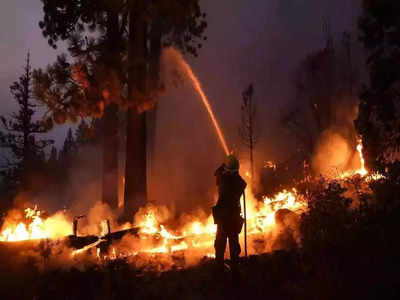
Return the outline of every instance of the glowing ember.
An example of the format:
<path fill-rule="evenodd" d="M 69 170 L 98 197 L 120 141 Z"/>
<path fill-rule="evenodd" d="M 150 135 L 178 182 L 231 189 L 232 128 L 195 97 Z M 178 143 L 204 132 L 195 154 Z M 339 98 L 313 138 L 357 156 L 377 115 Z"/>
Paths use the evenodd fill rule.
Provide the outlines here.
<path fill-rule="evenodd" d="M 276 168 L 276 164 L 275 164 L 271 161 L 266 161 L 264 165 L 264 168 L 270 168 L 274 170 L 276 170 L 277 166 Z"/>
<path fill-rule="evenodd" d="M 78 254 L 82 253 L 90 249 L 95 247 L 102 242 L 106 241 L 102 239 L 99 239 L 99 240 L 80 249 L 76 250 L 72 252 L 72 256 L 74 256 Z M 99 250 L 97 250 L 97 254 L 99 257 Z"/>
<path fill-rule="evenodd" d="M 117 257 L 116 251 L 115 248 L 112 248 L 111 260 L 112 259 L 116 259 Z"/>

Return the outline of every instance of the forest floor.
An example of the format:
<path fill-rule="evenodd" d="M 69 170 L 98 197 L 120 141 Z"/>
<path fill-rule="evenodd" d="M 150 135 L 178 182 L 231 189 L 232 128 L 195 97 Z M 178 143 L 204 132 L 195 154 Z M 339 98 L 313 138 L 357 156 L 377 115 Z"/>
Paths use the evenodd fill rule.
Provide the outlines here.
<path fill-rule="evenodd" d="M 252 256 L 241 260 L 238 273 L 228 269 L 222 273 L 217 271 L 213 260 L 207 259 L 195 267 L 164 272 L 150 272 L 137 269 L 121 260 L 112 261 L 106 264 L 95 266 L 81 270 L 74 268 L 41 271 L 32 266 L 10 271 L 4 263 L 0 266 L 0 289 L 1 299 L 70 299 L 201 299 L 345 299 L 400 299 L 400 281 L 398 259 L 394 257 L 376 258 L 374 262 L 370 254 L 358 260 L 350 257 L 340 260 L 331 261 L 304 255 L 299 249 Z"/>

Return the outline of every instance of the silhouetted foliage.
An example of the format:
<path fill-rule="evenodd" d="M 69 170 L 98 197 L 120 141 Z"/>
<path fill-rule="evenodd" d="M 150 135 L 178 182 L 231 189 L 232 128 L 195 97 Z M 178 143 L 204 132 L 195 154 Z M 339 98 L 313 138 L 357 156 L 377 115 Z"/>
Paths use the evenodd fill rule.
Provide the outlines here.
<path fill-rule="evenodd" d="M 395 0 L 363 0 L 363 13 L 359 20 L 360 38 L 368 54 L 367 65 L 369 72 L 369 84 L 363 87 L 359 109 L 359 116 L 356 122 L 357 129 L 363 138 L 364 149 L 368 166 L 373 169 L 380 168 L 387 162 L 392 162 L 399 150 L 400 141 L 399 137 L 400 127 L 399 119 L 400 75 L 400 54 L 399 50 L 400 42 L 400 2 Z"/>
<path fill-rule="evenodd" d="M 76 1 L 65 0 L 56 2 L 48 0 L 43 0 L 44 18 L 39 24 L 44 36 L 52 47 L 56 47 L 57 40 L 68 40 L 70 54 L 77 59 L 75 63 L 69 63 L 64 56 L 58 57 L 57 61 L 45 71 L 39 69 L 35 73 L 35 95 L 49 107 L 48 125 L 52 122 L 61 123 L 68 119 L 75 121 L 77 117 L 93 116 L 100 117 L 108 103 L 115 103 L 126 108 L 133 105 L 140 105 L 155 97 L 159 92 L 159 86 L 155 86 L 148 91 L 150 95 L 142 95 L 139 91 L 135 91 L 135 99 L 130 99 L 126 91 L 128 66 L 127 57 L 129 25 L 128 18 L 129 13 L 135 13 L 139 19 L 143 11 L 135 12 L 126 1 L 121 0 L 105 1 L 86 0 Z M 201 47 L 201 40 L 205 39 L 203 33 L 206 27 L 205 16 L 201 11 L 197 0 L 189 1 L 162 1 L 158 3 L 146 4 L 151 21 L 149 35 L 146 39 L 152 41 L 149 53 L 157 57 L 148 56 L 148 63 L 159 65 L 159 57 L 161 53 L 161 47 L 173 45 L 185 52 L 197 55 L 197 49 Z M 95 32 L 99 37 L 95 38 L 89 32 Z M 158 77 L 158 67 L 152 67 L 155 71 Z M 160 41 L 155 41 L 155 35 Z"/>
<path fill-rule="evenodd" d="M 73 135 L 72 130 L 73 129 L 69 128 L 67 134 L 67 135 L 62 148 L 60 151 L 60 156 L 59 154 L 60 160 L 65 160 L 65 163 L 68 163 L 69 160 L 72 159 L 77 152 L 77 145 Z"/>
<path fill-rule="evenodd" d="M 30 61 L 30 56 L 28 53 L 24 73 L 10 88 L 13 96 L 18 106 L 19 110 L 17 113 L 13 113 L 9 119 L 1 115 L 1 123 L 4 129 L 0 134 L 0 147 L 10 150 L 6 158 L 7 163 L 1 168 L 1 174 L 5 179 L 8 186 L 15 189 L 19 187 L 28 188 L 27 176 L 45 161 L 45 155 L 43 151 L 47 146 L 53 143 L 53 140 L 43 139 L 37 139 L 38 136 L 46 132 L 40 121 L 34 121 L 33 117 L 37 106 L 33 101 L 31 88 L 32 80 L 32 75 Z"/>
<path fill-rule="evenodd" d="M 85 120 L 81 120 L 81 121 L 78 126 L 78 127 L 75 132 L 75 141 L 78 147 L 78 148 L 86 145 L 90 142 L 91 138 L 91 130 Z"/>

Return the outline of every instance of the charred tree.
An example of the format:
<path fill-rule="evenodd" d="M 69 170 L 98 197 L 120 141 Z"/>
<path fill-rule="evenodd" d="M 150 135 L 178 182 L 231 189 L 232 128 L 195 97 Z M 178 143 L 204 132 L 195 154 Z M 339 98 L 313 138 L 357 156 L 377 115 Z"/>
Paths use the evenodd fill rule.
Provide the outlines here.
<path fill-rule="evenodd" d="M 255 130 L 255 119 L 256 109 L 253 97 L 254 89 L 251 83 L 246 90 L 242 94 L 241 117 L 241 125 L 239 129 L 239 133 L 245 146 L 249 149 L 250 173 L 252 182 L 254 182 L 254 148 L 256 143 Z"/>

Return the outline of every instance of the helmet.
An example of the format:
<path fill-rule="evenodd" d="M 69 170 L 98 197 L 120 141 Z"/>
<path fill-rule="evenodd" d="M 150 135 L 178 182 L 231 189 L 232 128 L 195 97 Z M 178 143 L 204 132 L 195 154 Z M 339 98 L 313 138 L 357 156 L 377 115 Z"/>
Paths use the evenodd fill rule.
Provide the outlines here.
<path fill-rule="evenodd" d="M 227 166 L 225 167 L 231 171 L 238 171 L 239 169 L 239 162 L 237 158 L 232 154 L 227 157 L 225 165 Z"/>

